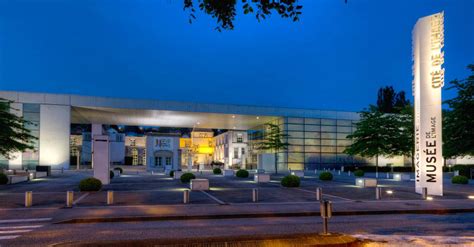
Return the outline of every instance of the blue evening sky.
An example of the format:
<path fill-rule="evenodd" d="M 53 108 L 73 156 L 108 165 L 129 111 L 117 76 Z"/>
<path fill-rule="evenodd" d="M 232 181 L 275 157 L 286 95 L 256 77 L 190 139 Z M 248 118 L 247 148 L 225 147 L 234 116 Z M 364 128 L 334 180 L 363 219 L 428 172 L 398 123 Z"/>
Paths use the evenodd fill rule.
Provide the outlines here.
<path fill-rule="evenodd" d="M 254 16 L 244 15 L 239 7 L 234 31 L 215 32 L 216 21 L 198 11 L 197 20 L 192 24 L 188 24 L 188 13 L 183 10 L 183 0 L 0 0 L 0 90 L 12 90 L 155 99 L 254 105 L 352 110 L 357 111 L 375 101 L 378 88 L 385 85 L 392 85 L 398 90 L 405 90 L 411 98 L 411 31 L 417 18 L 445 10 L 445 56 L 446 82 L 456 78 L 465 78 L 467 74 L 466 65 L 474 62 L 474 0 L 350 0 L 346 5 L 343 0 L 299 0 L 303 7 L 301 21 L 294 23 L 273 14 L 271 18 L 258 24 Z M 445 92 L 444 99 L 453 95 L 449 92 Z"/>

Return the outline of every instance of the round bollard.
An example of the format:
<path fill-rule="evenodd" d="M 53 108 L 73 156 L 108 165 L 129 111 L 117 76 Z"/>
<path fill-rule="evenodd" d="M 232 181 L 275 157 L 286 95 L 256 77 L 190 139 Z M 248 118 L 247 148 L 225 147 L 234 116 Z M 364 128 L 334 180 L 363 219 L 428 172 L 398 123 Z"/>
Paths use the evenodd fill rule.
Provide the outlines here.
<path fill-rule="evenodd" d="M 427 192 L 428 192 L 426 187 L 422 187 L 421 190 L 421 196 L 423 200 L 426 200 L 428 196 Z"/>
<path fill-rule="evenodd" d="M 258 197 L 258 189 L 256 188 L 255 187 L 252 191 L 252 201 L 254 202 L 258 202 L 259 198 Z"/>
<path fill-rule="evenodd" d="M 316 199 L 317 201 L 321 201 L 322 199 L 322 188 L 318 187 L 317 189 L 316 187 Z"/>
<path fill-rule="evenodd" d="M 348 176 L 351 176 L 351 171 L 348 171 Z"/>
<path fill-rule="evenodd" d="M 187 189 L 183 191 L 183 202 L 184 204 L 188 204 L 190 201 L 190 190 Z"/>
<path fill-rule="evenodd" d="M 114 201 L 114 192 L 112 191 L 107 191 L 107 205 L 113 205 Z"/>
<path fill-rule="evenodd" d="M 389 172 L 386 173 L 386 178 L 389 179 L 390 177 Z"/>
<path fill-rule="evenodd" d="M 382 189 L 381 187 L 377 187 L 375 188 L 376 196 L 376 200 L 381 200 L 382 196 Z"/>
<path fill-rule="evenodd" d="M 32 205 L 32 191 L 26 191 L 25 194 L 25 207 L 31 207 Z"/>
<path fill-rule="evenodd" d="M 73 207 L 74 193 L 73 191 L 67 191 L 66 203 L 66 207 Z"/>

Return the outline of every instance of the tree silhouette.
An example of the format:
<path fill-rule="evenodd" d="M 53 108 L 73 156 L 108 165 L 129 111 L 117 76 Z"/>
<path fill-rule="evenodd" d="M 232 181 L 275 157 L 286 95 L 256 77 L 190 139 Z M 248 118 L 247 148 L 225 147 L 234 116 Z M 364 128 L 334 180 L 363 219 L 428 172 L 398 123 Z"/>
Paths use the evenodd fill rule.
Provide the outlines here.
<path fill-rule="evenodd" d="M 398 92 L 400 93 L 396 93 L 392 86 L 385 86 L 387 87 L 380 88 L 378 92 L 377 103 L 377 110 L 383 113 L 400 113 L 404 107 L 409 106 L 410 104 L 409 100 L 405 98 L 405 92 L 403 91 Z"/>
<path fill-rule="evenodd" d="M 189 22 L 192 23 L 196 18 L 196 10 L 195 3 L 198 9 L 217 20 L 217 26 L 215 29 L 219 32 L 223 30 L 233 30 L 235 18 L 237 14 L 237 0 L 184 0 L 184 10 L 189 12 Z M 298 0 L 241 0 L 242 4 L 242 9 L 244 14 L 254 14 L 256 18 L 259 22 L 269 17 L 272 13 L 276 13 L 283 18 L 287 18 L 295 22 L 299 20 L 302 13 L 302 5 L 298 4 Z"/>
<path fill-rule="evenodd" d="M 13 113 L 14 111 L 18 111 L 18 109 L 12 108 L 10 105 L 12 101 L 5 100 L 0 98 L 0 155 L 8 159 L 13 158 L 13 153 L 18 152 L 22 152 L 28 149 L 34 149 L 33 142 L 38 139 L 32 135 L 30 130 L 24 126 L 32 123 L 24 119 L 24 118 Z"/>

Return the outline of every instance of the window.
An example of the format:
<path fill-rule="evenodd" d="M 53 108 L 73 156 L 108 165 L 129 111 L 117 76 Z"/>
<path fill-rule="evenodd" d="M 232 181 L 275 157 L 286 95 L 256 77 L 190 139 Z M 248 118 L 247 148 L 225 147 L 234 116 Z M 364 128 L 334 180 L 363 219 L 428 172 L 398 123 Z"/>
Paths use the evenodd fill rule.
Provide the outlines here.
<path fill-rule="evenodd" d="M 38 143 L 40 133 L 39 134 L 40 118 L 40 104 L 32 104 L 24 103 L 23 106 L 23 116 L 25 120 L 29 121 L 29 123 L 25 124 L 25 128 L 29 129 L 31 131 L 31 135 L 37 138 L 37 140 L 33 141 L 33 149 L 26 150 L 22 154 L 22 169 L 35 169 L 39 162 L 39 143 Z"/>
<path fill-rule="evenodd" d="M 243 139 L 242 134 L 238 134 L 237 137 L 237 141 L 238 143 L 242 143 L 243 141 Z"/>
<path fill-rule="evenodd" d="M 133 148 L 132 151 L 132 165 L 138 165 L 138 150 L 135 148 Z"/>
<path fill-rule="evenodd" d="M 168 166 L 172 164 L 172 162 L 171 157 L 166 157 L 166 165 Z"/>
<path fill-rule="evenodd" d="M 241 155 L 245 155 L 245 148 L 241 148 Z"/>
<path fill-rule="evenodd" d="M 162 166 L 162 157 L 158 157 L 157 160 L 159 162 L 155 163 L 159 166 Z"/>
<path fill-rule="evenodd" d="M 234 148 L 234 159 L 237 159 L 238 157 L 238 150 L 239 152 L 238 148 Z"/>

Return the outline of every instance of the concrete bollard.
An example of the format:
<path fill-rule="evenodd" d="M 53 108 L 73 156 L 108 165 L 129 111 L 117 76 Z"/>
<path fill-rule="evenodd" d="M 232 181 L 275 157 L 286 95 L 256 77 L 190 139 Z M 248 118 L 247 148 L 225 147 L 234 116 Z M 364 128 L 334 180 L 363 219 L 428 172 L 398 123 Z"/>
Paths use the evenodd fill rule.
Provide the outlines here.
<path fill-rule="evenodd" d="M 316 199 L 317 201 L 321 201 L 322 199 L 322 189 L 323 188 L 320 187 L 316 188 Z"/>
<path fill-rule="evenodd" d="M 190 191 L 191 190 L 187 189 L 183 191 L 183 202 L 184 204 L 188 204 L 190 201 Z"/>
<path fill-rule="evenodd" d="M 259 189 L 255 188 L 253 189 L 252 190 L 252 201 L 254 202 L 258 202 L 259 198 L 258 197 L 258 190 Z"/>
<path fill-rule="evenodd" d="M 351 176 L 351 171 L 348 171 L 348 176 Z"/>
<path fill-rule="evenodd" d="M 341 170 L 339 170 L 338 173 L 338 175 L 341 175 Z"/>
<path fill-rule="evenodd" d="M 390 177 L 389 172 L 386 173 L 386 178 L 389 179 Z"/>
<path fill-rule="evenodd" d="M 317 169 L 315 169 L 314 173 L 317 174 Z"/>
<path fill-rule="evenodd" d="M 320 210 L 321 216 L 323 219 L 323 233 L 324 235 L 328 235 L 329 234 L 328 229 L 328 221 L 332 216 L 332 202 L 327 200 L 325 200 L 320 202 Z"/>
<path fill-rule="evenodd" d="M 377 187 L 375 188 L 376 196 L 376 200 L 381 200 L 382 196 L 382 189 L 381 187 Z"/>
<path fill-rule="evenodd" d="M 72 191 L 67 191 L 66 202 L 66 207 L 73 207 L 74 196 L 74 192 Z"/>
<path fill-rule="evenodd" d="M 32 205 L 32 200 L 33 198 L 32 199 L 33 194 L 32 196 L 32 191 L 26 191 L 25 194 L 25 207 L 31 207 Z"/>
<path fill-rule="evenodd" d="M 111 205 L 114 204 L 114 192 L 112 191 L 107 191 L 107 205 Z"/>
<path fill-rule="evenodd" d="M 428 196 L 427 191 L 427 187 L 422 187 L 421 190 L 421 196 L 423 200 L 426 200 Z"/>

